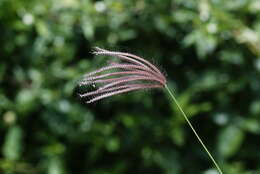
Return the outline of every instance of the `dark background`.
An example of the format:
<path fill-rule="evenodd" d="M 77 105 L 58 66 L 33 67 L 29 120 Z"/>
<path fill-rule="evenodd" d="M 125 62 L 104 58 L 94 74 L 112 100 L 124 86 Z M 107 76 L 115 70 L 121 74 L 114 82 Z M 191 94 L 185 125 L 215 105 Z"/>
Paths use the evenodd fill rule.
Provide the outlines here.
<path fill-rule="evenodd" d="M 77 95 L 77 82 L 82 75 L 105 64 L 108 58 L 93 56 L 90 52 L 94 46 L 115 50 L 130 52 L 144 57 L 159 66 L 167 74 L 168 84 L 174 91 L 180 103 L 204 141 L 226 174 L 260 174 L 260 152 L 260 32 L 260 0 L 106 0 L 102 1 L 84 0 L 0 0 L 0 156 L 0 173 L 7 174 L 158 174 L 217 174 L 216 170 L 182 117 L 174 104 L 164 90 L 141 91 L 108 98 L 90 105 L 86 104 Z"/>

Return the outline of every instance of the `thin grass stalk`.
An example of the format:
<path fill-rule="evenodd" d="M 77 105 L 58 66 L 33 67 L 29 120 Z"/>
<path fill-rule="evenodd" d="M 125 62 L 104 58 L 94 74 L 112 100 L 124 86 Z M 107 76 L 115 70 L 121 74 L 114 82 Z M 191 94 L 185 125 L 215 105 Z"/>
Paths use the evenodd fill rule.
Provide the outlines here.
<path fill-rule="evenodd" d="M 192 130 L 198 140 L 207 154 L 214 164 L 216 168 L 220 174 L 224 174 L 223 173 L 221 169 L 208 149 L 198 134 L 189 120 L 187 116 L 180 105 L 176 98 L 166 84 L 165 83 L 165 88 L 167 92 L 168 92 L 170 96 L 173 100 L 182 114 L 182 115 L 188 124 L 189 126 Z"/>

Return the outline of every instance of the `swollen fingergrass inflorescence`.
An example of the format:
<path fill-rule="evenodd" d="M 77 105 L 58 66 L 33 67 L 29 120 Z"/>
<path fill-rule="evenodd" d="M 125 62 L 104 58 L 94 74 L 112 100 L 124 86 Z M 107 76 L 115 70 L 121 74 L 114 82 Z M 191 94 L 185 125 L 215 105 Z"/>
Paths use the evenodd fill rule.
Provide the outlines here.
<path fill-rule="evenodd" d="M 147 89 L 160 88 L 165 88 L 169 95 L 173 100 L 177 106 L 181 113 L 205 151 L 214 164 L 219 173 L 223 174 L 219 166 L 203 142 L 194 128 L 183 110 L 179 104 L 177 100 L 169 88 L 168 88 L 166 79 L 162 72 L 154 65 L 145 59 L 130 53 L 111 51 L 95 47 L 93 54 L 98 55 L 104 55 L 117 57 L 122 63 L 113 62 L 109 62 L 109 65 L 106 66 L 84 75 L 82 80 L 79 82 L 79 86 L 98 85 L 100 86 L 96 89 L 79 95 L 82 99 L 87 97 L 91 98 L 85 102 L 91 103 L 105 98 L 119 94 L 126 93 L 132 91 Z"/>
<path fill-rule="evenodd" d="M 79 83 L 80 86 L 84 85 L 97 84 L 102 85 L 94 91 L 83 93 L 85 94 L 80 94 L 80 97 L 93 97 L 86 102 L 89 103 L 111 96 L 128 92 L 133 91 L 144 89 L 159 88 L 163 88 L 166 83 L 166 79 L 162 73 L 160 72 L 158 68 L 146 60 L 142 58 L 132 54 L 120 52 L 115 52 L 102 49 L 96 47 L 93 53 L 96 55 L 105 55 L 114 56 L 118 58 L 124 62 L 120 63 L 114 62 L 110 62 L 109 65 L 84 75 L 83 79 Z"/>

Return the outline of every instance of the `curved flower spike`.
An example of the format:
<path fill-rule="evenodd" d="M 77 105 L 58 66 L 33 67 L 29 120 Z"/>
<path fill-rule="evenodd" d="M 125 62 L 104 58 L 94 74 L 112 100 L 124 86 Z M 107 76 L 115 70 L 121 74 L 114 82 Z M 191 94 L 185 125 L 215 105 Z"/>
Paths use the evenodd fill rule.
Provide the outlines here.
<path fill-rule="evenodd" d="M 79 83 L 80 86 L 95 84 L 101 84 L 100 87 L 93 91 L 87 92 L 78 96 L 82 97 L 91 97 L 91 99 L 87 100 L 87 103 L 91 103 L 95 101 L 100 100 L 107 97 L 132 91 L 155 88 L 161 88 L 165 87 L 166 79 L 162 72 L 154 65 L 148 61 L 138 56 L 129 53 L 110 51 L 96 47 L 92 54 L 99 55 L 105 55 L 112 56 L 116 57 L 122 61 L 122 63 L 111 62 L 106 66 L 94 71 L 84 75 L 83 79 Z"/>

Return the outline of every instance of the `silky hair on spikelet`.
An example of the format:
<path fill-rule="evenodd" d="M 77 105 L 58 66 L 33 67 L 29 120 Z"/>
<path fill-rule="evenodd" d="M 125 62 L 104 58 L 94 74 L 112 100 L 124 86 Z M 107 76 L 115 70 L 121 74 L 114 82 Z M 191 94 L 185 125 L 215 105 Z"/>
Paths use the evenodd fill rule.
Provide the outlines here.
<path fill-rule="evenodd" d="M 164 88 L 166 83 L 166 79 L 162 72 L 154 65 L 145 59 L 130 53 L 111 51 L 95 47 L 92 53 L 96 55 L 101 55 L 117 57 L 120 61 L 120 63 L 114 62 L 109 62 L 108 65 L 89 73 L 85 74 L 82 79 L 79 83 L 79 86 L 95 85 L 97 84 L 101 86 L 96 89 L 78 95 L 82 98 L 88 97 L 92 99 L 87 100 L 87 103 L 91 103 L 102 99 L 108 97 L 119 94 L 126 93 L 132 91 L 147 89 L 158 88 Z"/>

